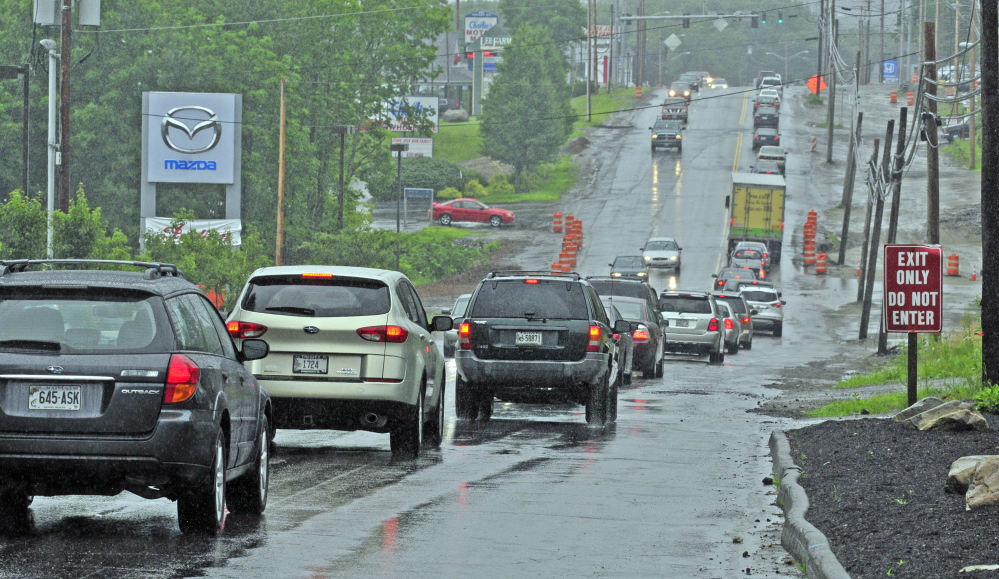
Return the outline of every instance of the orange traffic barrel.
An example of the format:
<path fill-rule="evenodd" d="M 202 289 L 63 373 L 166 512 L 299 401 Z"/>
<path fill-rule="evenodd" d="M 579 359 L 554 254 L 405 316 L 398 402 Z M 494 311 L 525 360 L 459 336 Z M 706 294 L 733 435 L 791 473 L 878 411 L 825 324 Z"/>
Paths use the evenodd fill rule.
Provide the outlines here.
<path fill-rule="evenodd" d="M 890 103 L 894 104 L 898 102 L 897 95 L 897 90 L 892 90 L 890 93 Z"/>
<path fill-rule="evenodd" d="M 816 258 L 814 274 L 818 275 L 825 275 L 827 272 L 827 253 L 819 253 Z"/>
<path fill-rule="evenodd" d="M 575 220 L 574 216 L 570 214 L 566 214 L 568 215 L 565 215 L 565 226 L 567 231 L 571 229 Z"/>
<path fill-rule="evenodd" d="M 636 98 L 641 99 L 642 97 L 642 88 L 639 84 L 639 86 L 636 86 L 636 90 L 635 95 Z"/>
<path fill-rule="evenodd" d="M 906 96 L 907 105 L 911 106 L 914 105 L 915 101 L 914 93 L 912 92 L 908 92 L 907 91 Z"/>
<path fill-rule="evenodd" d="M 817 222 L 817 212 L 818 211 L 812 210 L 808 212 L 807 222 L 813 223 L 813 224 Z"/>
<path fill-rule="evenodd" d="M 805 249 L 804 254 L 804 265 L 807 266 L 816 265 L 816 253 L 814 247 L 810 247 Z"/>
<path fill-rule="evenodd" d="M 553 229 L 552 227 L 553 232 L 563 232 L 563 216 L 561 212 L 555 212 L 553 216 Z"/>
<path fill-rule="evenodd" d="M 560 273 L 561 271 L 562 266 L 561 262 L 554 262 L 551 266 L 550 272 L 553 274 Z"/>
<path fill-rule="evenodd" d="M 951 276 L 959 276 L 959 256 L 956 254 L 951 254 L 948 258 L 948 262 L 947 266 L 946 275 Z"/>
<path fill-rule="evenodd" d="M 568 273 L 572 271 L 572 267 L 571 265 L 566 263 L 562 263 L 561 268 L 561 272 L 564 273 Z"/>

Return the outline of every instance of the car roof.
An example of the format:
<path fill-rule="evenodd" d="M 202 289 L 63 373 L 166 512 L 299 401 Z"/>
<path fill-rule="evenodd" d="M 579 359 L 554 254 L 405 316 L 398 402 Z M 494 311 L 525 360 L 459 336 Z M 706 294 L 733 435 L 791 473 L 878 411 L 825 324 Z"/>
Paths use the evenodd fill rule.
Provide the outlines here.
<path fill-rule="evenodd" d="M 182 291 L 201 291 L 196 285 L 184 278 L 182 272 L 177 275 L 161 275 L 157 273 L 151 273 L 152 267 L 145 272 L 130 271 L 66 269 L 54 270 L 34 270 L 20 271 L 16 261 L 1 262 L 5 267 L 0 272 L 0 285 L 21 287 L 47 285 L 85 286 L 89 287 L 113 289 L 134 289 L 157 295 L 167 295 Z M 176 271 L 175 267 L 170 264 L 156 264 L 166 266 Z M 155 264 L 133 263 L 139 267 Z"/>
<path fill-rule="evenodd" d="M 772 131 L 776 135 L 778 131 L 779 130 L 773 127 L 759 127 L 754 131 L 757 133 L 768 133 Z"/>
<path fill-rule="evenodd" d="M 784 151 L 782 147 L 771 145 L 766 145 L 761 147 L 758 154 L 764 152 L 765 149 L 767 153 L 778 153 L 784 154 Z"/>
<path fill-rule="evenodd" d="M 601 301 L 607 300 L 613 302 L 620 302 L 642 304 L 648 304 L 647 300 L 641 298 L 630 296 L 604 295 L 599 295 Z"/>
<path fill-rule="evenodd" d="M 651 237 L 647 239 L 647 242 L 660 241 L 671 241 L 676 242 L 676 239 L 672 237 Z"/>
<path fill-rule="evenodd" d="M 742 300 L 746 299 L 739 293 L 735 292 L 719 291 L 710 292 L 711 295 L 718 298 L 729 299 L 738 299 Z"/>
<path fill-rule="evenodd" d="M 712 297 L 710 293 L 701 291 L 670 290 L 660 293 L 660 298 L 667 297 L 686 297 L 705 298 Z"/>
<path fill-rule="evenodd" d="M 337 276 L 360 278 L 378 279 L 386 282 L 395 281 L 406 278 L 404 274 L 397 271 L 381 269 L 349 266 L 309 265 L 296 265 L 292 266 L 274 266 L 259 268 L 251 274 L 250 279 L 263 276 L 299 275 L 309 273 L 331 274 Z"/>

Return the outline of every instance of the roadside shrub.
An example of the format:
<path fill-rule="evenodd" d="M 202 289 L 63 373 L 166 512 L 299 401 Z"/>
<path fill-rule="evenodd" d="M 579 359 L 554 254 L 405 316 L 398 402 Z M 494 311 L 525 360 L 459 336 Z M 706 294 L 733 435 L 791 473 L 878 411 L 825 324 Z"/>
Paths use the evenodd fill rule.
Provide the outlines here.
<path fill-rule="evenodd" d="M 487 188 L 489 195 L 509 195 L 514 193 L 514 186 L 510 184 L 505 174 L 499 173 L 492 177 L 489 182 Z"/>
<path fill-rule="evenodd" d="M 410 188 L 428 188 L 440 191 L 449 187 L 459 188 L 463 185 L 462 170 L 460 166 L 453 162 L 444 159 L 423 157 L 422 158 L 404 159 L 401 164 L 401 172 L 403 187 Z"/>
<path fill-rule="evenodd" d="M 484 186 L 477 180 L 472 180 L 465 184 L 464 195 L 467 197 L 479 199 L 488 195 L 488 192 Z"/>
<path fill-rule="evenodd" d="M 982 387 L 974 396 L 975 404 L 975 409 L 985 412 L 994 413 L 999 412 L 999 386 Z"/>
<path fill-rule="evenodd" d="M 453 187 L 448 187 L 440 191 L 435 194 L 435 200 L 443 201 L 448 200 L 456 199 L 462 196 L 461 191 Z"/>

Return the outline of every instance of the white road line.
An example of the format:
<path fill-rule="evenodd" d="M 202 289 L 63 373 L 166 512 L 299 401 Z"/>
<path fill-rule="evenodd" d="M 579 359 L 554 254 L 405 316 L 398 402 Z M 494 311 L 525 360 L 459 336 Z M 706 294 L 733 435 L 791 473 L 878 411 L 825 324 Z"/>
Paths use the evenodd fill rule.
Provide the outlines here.
<path fill-rule="evenodd" d="M 276 501 L 270 501 L 272 506 L 280 504 L 295 498 L 303 494 L 314 491 L 314 490 L 332 483 L 359 471 L 368 468 L 368 465 L 364 465 L 330 478 L 322 482 L 287 496 Z"/>

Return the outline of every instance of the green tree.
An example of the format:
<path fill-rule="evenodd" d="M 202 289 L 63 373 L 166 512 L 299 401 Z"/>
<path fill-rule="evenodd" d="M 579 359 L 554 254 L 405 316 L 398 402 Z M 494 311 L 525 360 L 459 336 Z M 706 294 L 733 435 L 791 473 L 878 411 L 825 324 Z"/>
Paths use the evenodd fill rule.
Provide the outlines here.
<path fill-rule="evenodd" d="M 548 35 L 545 29 L 524 24 L 515 33 L 511 44 L 505 48 L 503 61 L 498 67 L 498 76 L 491 86 L 488 96 L 483 102 L 481 129 L 484 149 L 494 158 L 515 167 L 515 186 L 519 188 L 524 170 L 553 159 L 571 132 L 574 118 L 571 107 L 566 76 L 568 71 L 563 55 L 555 45 L 545 41 Z"/>
<path fill-rule="evenodd" d="M 38 199 L 33 199 L 26 196 L 18 189 L 10 194 L 9 200 L 0 207 L 0 255 L 5 259 L 42 259 L 46 257 L 47 219 L 46 210 Z"/>
<path fill-rule="evenodd" d="M 109 236 L 107 224 L 103 221 L 100 207 L 91 210 L 84 192 L 80 187 L 75 200 L 71 200 L 68 214 L 57 210 L 53 214 L 53 257 L 60 259 L 108 259 L 131 260 L 131 253 L 127 243 L 127 237 L 119 229 L 114 229 Z"/>
<path fill-rule="evenodd" d="M 546 28 L 548 32 L 545 36 L 543 42 L 555 42 L 561 46 L 583 38 L 587 19 L 587 11 L 578 0 L 548 0 L 541 2 L 534 0 L 500 0 L 498 7 L 504 18 L 504 27 L 513 33 L 526 25 Z"/>

